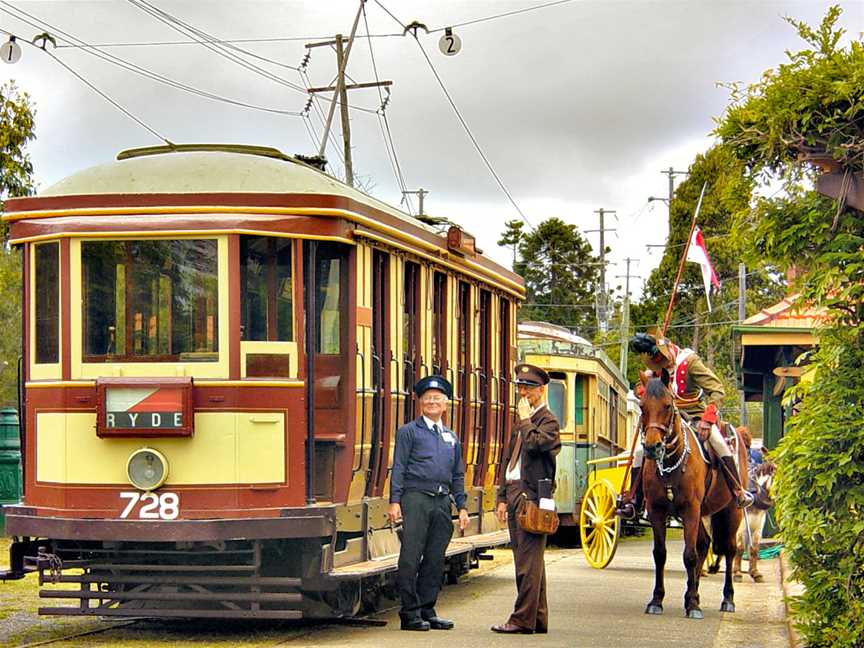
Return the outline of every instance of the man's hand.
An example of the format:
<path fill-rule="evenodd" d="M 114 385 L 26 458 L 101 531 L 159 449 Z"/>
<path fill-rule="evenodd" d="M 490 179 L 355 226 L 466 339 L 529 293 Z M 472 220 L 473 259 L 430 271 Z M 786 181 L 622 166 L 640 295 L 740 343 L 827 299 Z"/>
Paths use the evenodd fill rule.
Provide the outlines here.
<path fill-rule="evenodd" d="M 712 424 L 704 420 L 700 420 L 697 425 L 696 432 L 701 441 L 706 441 L 710 435 L 711 431 Z"/>
<path fill-rule="evenodd" d="M 531 407 L 530 403 L 527 398 L 523 397 L 518 401 L 517 407 L 517 411 L 518 415 L 521 420 L 525 420 L 530 419 L 531 413 Z"/>
<path fill-rule="evenodd" d="M 467 509 L 461 509 L 459 512 L 459 528 L 464 531 L 467 527 L 469 523 L 469 517 Z"/>
<path fill-rule="evenodd" d="M 391 503 L 389 507 L 387 515 L 389 520 L 391 524 L 396 524 L 401 521 L 402 517 L 401 506 L 399 503 Z"/>
<path fill-rule="evenodd" d="M 495 514 L 500 524 L 506 524 L 508 516 L 507 510 L 507 506 L 505 502 L 499 502 L 496 508 Z"/>

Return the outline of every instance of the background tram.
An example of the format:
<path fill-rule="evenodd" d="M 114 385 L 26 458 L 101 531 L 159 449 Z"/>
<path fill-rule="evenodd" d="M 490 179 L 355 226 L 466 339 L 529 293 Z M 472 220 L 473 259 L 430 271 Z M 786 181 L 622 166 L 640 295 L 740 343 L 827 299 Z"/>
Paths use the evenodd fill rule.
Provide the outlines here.
<path fill-rule="evenodd" d="M 616 456 L 629 451 L 636 420 L 635 403 L 628 399 L 628 383 L 617 367 L 604 352 L 585 339 L 560 326 L 543 322 L 522 322 L 518 328 L 518 344 L 520 359 L 544 368 L 551 375 L 548 390 L 549 406 L 561 424 L 562 448 L 557 460 L 555 500 L 562 529 L 579 526 L 585 492 L 595 479 L 598 465 L 604 465 L 602 477 L 620 485 L 624 469 L 616 467 Z"/>
<path fill-rule="evenodd" d="M 511 424 L 513 367 L 516 359 L 516 309 L 525 292 L 521 278 L 481 255 L 468 234 L 454 227 L 444 234 L 272 148 L 186 145 L 123 151 L 115 161 L 74 174 L 34 197 L 7 200 L 5 207 L 13 244 L 23 247 L 23 361 L 20 372 L 24 502 L 7 510 L 7 532 L 14 537 L 7 579 L 38 570 L 45 599 L 72 599 L 72 605 L 45 605 L 39 613 L 110 616 L 285 618 L 349 615 L 387 591 L 400 544 L 386 518 L 388 483 L 395 429 L 416 415 L 410 387 L 422 374 L 441 373 L 455 384 L 448 421 L 463 442 L 471 524 L 463 535 L 457 531 L 448 550 L 450 580 L 467 570 L 485 548 L 508 541 L 494 519 L 494 484 Z"/>

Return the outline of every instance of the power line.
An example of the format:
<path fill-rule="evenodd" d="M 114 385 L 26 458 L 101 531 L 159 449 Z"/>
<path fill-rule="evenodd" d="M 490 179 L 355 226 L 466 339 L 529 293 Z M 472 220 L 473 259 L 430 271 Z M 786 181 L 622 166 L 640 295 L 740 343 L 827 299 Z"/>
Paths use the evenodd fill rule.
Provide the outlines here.
<path fill-rule="evenodd" d="M 45 49 L 45 53 L 61 66 L 102 97 L 120 111 L 162 141 L 173 147 L 173 143 L 160 133 L 125 108 L 120 104 L 98 88 L 77 72 L 61 60 L 53 53 Z"/>
<path fill-rule="evenodd" d="M 126 0 L 131 4 L 179 33 L 197 40 L 198 43 L 214 53 L 264 78 L 308 96 L 308 89 L 303 87 L 248 61 L 228 50 L 247 52 L 238 47 L 220 45 L 220 41 L 210 34 L 191 25 L 160 9 L 146 0 Z M 357 106 L 352 106 L 352 109 L 374 114 L 374 110 Z M 325 101 L 341 103 L 336 99 L 324 98 Z M 299 71 L 299 68 L 291 68 Z"/>
<path fill-rule="evenodd" d="M 37 29 L 43 30 L 47 28 L 58 34 L 63 34 L 66 38 L 80 43 L 79 47 L 90 55 L 151 80 L 207 99 L 254 110 L 291 116 L 300 116 L 299 112 L 273 108 L 257 105 L 227 97 L 186 84 L 170 78 L 111 54 L 102 52 L 96 47 L 91 45 L 71 34 L 44 22 L 39 24 L 40 19 L 17 8 L 11 7 L 5 2 L 0 2 L 0 11 Z M 35 22 L 21 16 L 31 17 Z"/>
<path fill-rule="evenodd" d="M 385 147 L 396 177 L 397 182 L 404 198 L 407 187 L 397 156 L 395 145 L 392 138 L 392 134 L 386 112 L 386 102 L 380 85 L 376 85 L 381 103 L 377 114 L 380 128 L 384 139 Z M 380 82 L 366 13 L 364 3 L 361 7 L 373 71 L 376 83 Z M 414 211 L 409 197 L 406 201 L 409 213 Z"/>
<path fill-rule="evenodd" d="M 476 19 L 454 24 L 439 28 L 429 30 L 429 34 L 447 30 L 447 28 L 453 28 L 466 26 L 494 20 L 501 18 L 535 11 L 548 8 L 559 5 L 567 4 L 577 0 L 558 0 L 541 5 L 534 6 Z"/>
<path fill-rule="evenodd" d="M 112 48 L 117 47 L 143 47 L 166 46 L 200 45 L 198 40 L 184 40 L 182 41 L 150 41 L 93 43 L 94 47 Z M 222 44 L 271 43 L 322 40 L 329 38 L 329 36 L 307 36 L 303 37 L 278 37 L 235 39 L 218 39 L 214 41 Z M 403 33 L 384 33 L 382 34 L 370 34 L 371 38 L 403 37 Z M 58 45 L 58 48 L 79 48 L 83 46 L 72 44 Z M 277 64 L 283 64 L 272 61 Z"/>
<path fill-rule="evenodd" d="M 475 148 L 503 192 L 507 197 L 522 219 L 533 230 L 533 226 L 524 214 L 507 188 L 492 166 L 467 124 L 443 82 L 416 33 L 414 29 L 414 39 L 427 62 L 444 94 Z M 407 31 L 407 27 L 386 8 L 379 0 L 375 0 L 379 7 L 381 7 L 384 11 Z"/>

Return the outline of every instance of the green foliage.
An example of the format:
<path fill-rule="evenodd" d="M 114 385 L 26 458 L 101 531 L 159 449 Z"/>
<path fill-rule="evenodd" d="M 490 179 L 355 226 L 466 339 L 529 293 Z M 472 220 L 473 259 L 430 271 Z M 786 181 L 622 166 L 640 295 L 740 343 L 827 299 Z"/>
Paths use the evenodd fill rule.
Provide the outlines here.
<path fill-rule="evenodd" d="M 661 327 L 703 184 L 708 183 L 697 222 L 705 238 L 709 256 L 721 282 L 720 292 L 711 296 L 713 311 L 708 313 L 700 267 L 693 263 L 685 263 L 667 336 L 683 346 L 693 346 L 723 381 L 729 396 L 736 391 L 735 369 L 731 340 L 731 321 L 737 319 L 738 281 L 738 264 L 744 260 L 745 241 L 735 235 L 734 223 L 749 214 L 753 181 L 747 178 L 743 166 L 726 147 L 717 146 L 698 156 L 689 169 L 689 176 L 677 188 L 671 207 L 668 241 L 660 265 L 649 275 L 642 301 L 633 307 L 631 318 L 636 330 Z M 747 265 L 746 311 L 751 314 L 783 297 L 784 286 L 777 281 L 772 266 L 754 255 Z M 632 359 L 627 372 L 634 380 L 642 359 Z M 730 399 L 729 419 L 737 410 Z"/>
<path fill-rule="evenodd" d="M 34 190 L 32 175 L 33 169 L 25 147 L 34 137 L 34 110 L 27 93 L 19 91 L 15 84 L 9 81 L 0 88 L 0 212 L 2 212 L 2 201 L 7 198 L 30 195 Z M 17 369 L 17 359 L 21 352 L 21 255 L 17 250 L 9 251 L 5 244 L 7 228 L 4 222 L 0 239 L 0 330 L 4 331 L 0 339 L 0 405 L 15 405 L 17 401 L 16 379 Z"/>
<path fill-rule="evenodd" d="M 848 49 L 837 49 L 843 30 L 835 26 L 842 10 L 836 6 L 828 11 L 818 29 L 814 30 L 799 21 L 787 18 L 809 46 L 796 53 L 787 53 L 788 62 L 765 72 L 759 82 L 746 87 L 736 84 L 730 85 L 733 100 L 718 124 L 716 132 L 753 173 L 767 172 L 801 174 L 801 167 L 789 164 L 801 156 L 812 159 L 832 158 L 845 168 L 861 169 L 864 164 L 864 138 L 861 133 L 864 116 L 864 43 L 854 40 Z"/>
<path fill-rule="evenodd" d="M 864 646 L 864 465 L 864 436 L 861 432 L 861 413 L 864 408 L 864 348 L 860 344 L 854 329 L 837 328 L 820 334 L 820 348 L 815 358 L 817 370 L 814 382 L 796 390 L 795 397 L 803 398 L 786 427 L 786 431 L 776 454 L 779 468 L 775 485 L 778 519 L 782 528 L 786 552 L 793 566 L 793 575 L 804 585 L 805 591 L 793 608 L 798 627 L 810 648 Z"/>
<path fill-rule="evenodd" d="M 527 291 L 526 304 L 520 311 L 520 320 L 541 320 L 570 327 L 584 335 L 587 329 L 593 329 L 594 313 L 593 306 L 595 289 L 599 278 L 599 260 L 592 254 L 590 245 L 579 233 L 576 227 L 553 217 L 540 224 L 535 230 L 513 237 L 513 231 L 521 232 L 511 220 L 502 240 L 518 241 L 518 259 L 514 264 L 514 270 L 524 277 Z"/>
<path fill-rule="evenodd" d="M 8 197 L 14 197 L 30 195 L 34 188 L 32 178 L 33 169 L 29 156 L 25 150 L 28 143 L 35 138 L 34 127 L 35 112 L 27 93 L 19 91 L 14 82 L 10 81 L 0 87 L 0 202 Z"/>
<path fill-rule="evenodd" d="M 819 335 L 819 349 L 814 358 L 815 380 L 794 390 L 787 399 L 802 399 L 788 422 L 778 454 L 779 471 L 776 485 L 779 520 L 795 576 L 805 585 L 805 593 L 793 602 L 793 617 L 809 647 L 864 647 L 864 437 L 861 433 L 861 415 L 864 396 L 864 214 L 839 208 L 835 202 L 813 192 L 804 182 L 815 172 L 804 163 L 813 160 L 822 166 L 859 174 L 864 168 L 864 42 L 854 40 L 847 49 L 838 48 L 842 31 L 835 26 L 841 9 L 832 7 L 817 30 L 788 18 L 809 47 L 788 56 L 790 62 L 766 73 L 760 82 L 733 96 L 733 103 L 719 122 L 717 132 L 753 174 L 774 174 L 785 179 L 786 196 L 759 200 L 750 215 L 737 217 L 737 239 L 746 245 L 749 256 L 804 272 L 797 284 L 810 304 L 825 307 L 829 317 Z"/>

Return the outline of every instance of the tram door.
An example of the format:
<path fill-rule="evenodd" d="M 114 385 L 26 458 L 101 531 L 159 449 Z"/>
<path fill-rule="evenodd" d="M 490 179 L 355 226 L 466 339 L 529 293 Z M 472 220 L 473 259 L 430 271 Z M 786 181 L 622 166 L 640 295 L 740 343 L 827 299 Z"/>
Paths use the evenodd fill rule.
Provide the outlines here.
<path fill-rule="evenodd" d="M 477 381 L 477 394 L 478 406 L 474 413 L 476 420 L 476 444 L 474 486 L 483 486 L 487 473 L 486 468 L 489 459 L 488 455 L 490 443 L 490 399 L 491 395 L 490 376 L 492 369 L 491 292 L 481 289 L 479 297 L 479 363 L 476 369 Z"/>
<path fill-rule="evenodd" d="M 370 362 L 372 387 L 372 413 L 369 463 L 366 482 L 366 496 L 377 496 L 382 494 L 387 472 L 387 451 L 393 426 L 391 420 L 391 380 L 389 368 L 390 336 L 389 255 L 379 250 L 374 250 L 372 260 L 372 346 Z"/>
<path fill-rule="evenodd" d="M 332 500 L 336 472 L 337 444 L 343 439 L 353 411 L 347 397 L 349 379 L 353 364 L 349 362 L 348 343 L 348 268 L 351 249 L 341 244 L 319 241 L 304 241 L 306 304 L 310 303 L 308 290 L 314 290 L 315 311 L 311 323 L 314 328 L 311 338 L 306 341 L 307 353 L 313 353 L 313 376 L 307 382 L 307 390 L 312 390 L 314 437 L 314 498 L 322 500 Z"/>

